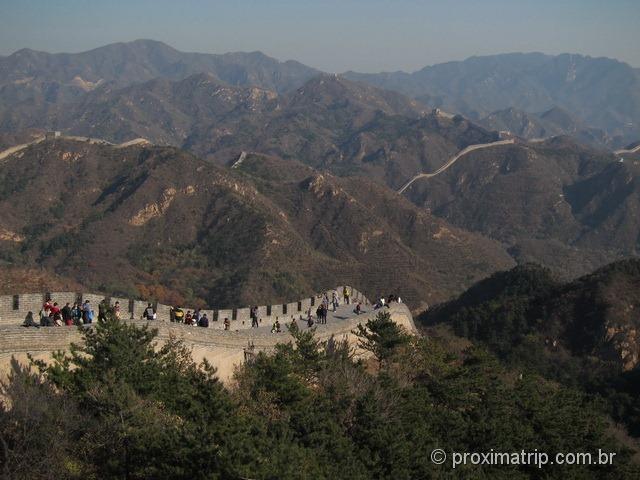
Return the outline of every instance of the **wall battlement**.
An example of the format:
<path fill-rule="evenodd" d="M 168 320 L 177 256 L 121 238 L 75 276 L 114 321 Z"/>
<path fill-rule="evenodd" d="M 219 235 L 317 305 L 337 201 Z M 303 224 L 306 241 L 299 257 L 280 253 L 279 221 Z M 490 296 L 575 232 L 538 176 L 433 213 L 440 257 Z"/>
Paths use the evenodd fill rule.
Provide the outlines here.
<path fill-rule="evenodd" d="M 144 311 L 151 302 L 156 310 L 159 321 L 169 321 L 171 306 L 143 299 L 132 299 L 107 296 L 93 293 L 71 292 L 41 292 L 11 295 L 0 295 L 0 325 L 10 325 L 21 324 L 29 311 L 33 312 L 36 322 L 38 313 L 47 299 L 57 302 L 62 308 L 68 301 L 71 305 L 77 301 L 89 300 L 97 315 L 98 305 L 104 298 L 112 305 L 119 300 L 121 309 L 121 319 L 141 319 Z M 293 302 L 259 306 L 258 313 L 262 325 L 272 325 L 277 316 L 281 320 L 294 317 L 304 316 L 309 308 L 315 310 L 325 291 Z M 247 329 L 252 327 L 249 314 L 251 306 L 242 308 L 230 309 L 202 309 L 210 321 L 210 328 L 223 329 L 223 322 L 225 318 L 229 318 L 232 330 Z M 351 296 L 351 301 L 369 304 L 369 300 L 358 290 L 348 286 Z M 330 300 L 333 290 L 337 292 L 340 302 L 343 303 L 343 285 L 326 291 Z M 184 312 L 196 310 L 180 305 Z"/>
<path fill-rule="evenodd" d="M 206 359 L 217 368 L 219 377 L 224 381 L 230 380 L 236 366 L 243 363 L 248 345 L 253 345 L 253 352 L 270 351 L 278 344 L 290 341 L 291 337 L 285 327 L 292 315 L 299 321 L 300 315 L 305 316 L 304 311 L 311 308 L 315 316 L 315 308 L 323 296 L 319 294 L 299 301 L 260 307 L 261 327 L 270 327 L 278 316 L 284 331 L 278 334 L 271 333 L 269 328 L 250 329 L 249 308 L 235 309 L 235 320 L 232 320 L 233 310 L 208 310 L 212 320 L 216 314 L 219 321 L 210 321 L 210 328 L 201 328 L 169 322 L 168 306 L 158 305 L 158 320 L 149 322 L 140 318 L 147 302 L 136 300 L 109 298 L 111 304 L 118 299 L 123 307 L 122 318 L 126 321 L 141 326 L 146 324 L 158 330 L 158 342 L 162 343 L 172 336 L 181 339 L 191 348 L 196 361 Z M 51 352 L 58 350 L 67 350 L 70 344 L 82 341 L 79 327 L 58 327 L 24 328 L 21 324 L 27 312 L 32 311 L 37 314 L 48 294 L 39 293 L 0 297 L 0 372 L 6 371 L 12 356 L 25 363 L 28 354 L 47 360 L 51 358 Z M 317 325 L 316 336 L 325 341 L 332 337 L 338 340 L 346 338 L 353 346 L 357 342 L 352 333 L 359 323 L 364 323 L 377 313 L 362 293 L 350 288 L 352 301 L 359 301 L 366 305 L 366 313 L 359 315 L 352 314 L 350 307 L 324 325 Z M 416 332 L 412 316 L 406 305 L 393 303 L 389 309 L 393 319 L 412 333 Z M 51 292 L 51 298 L 61 304 L 76 301 L 78 294 L 71 292 Z M 89 299 L 95 307 L 106 296 L 83 294 L 83 299 Z M 231 322 L 231 331 L 225 331 L 222 324 L 226 314 Z M 338 287 L 339 300 L 343 304 L 342 287 Z M 133 311 L 127 311 L 127 305 L 133 305 Z"/>

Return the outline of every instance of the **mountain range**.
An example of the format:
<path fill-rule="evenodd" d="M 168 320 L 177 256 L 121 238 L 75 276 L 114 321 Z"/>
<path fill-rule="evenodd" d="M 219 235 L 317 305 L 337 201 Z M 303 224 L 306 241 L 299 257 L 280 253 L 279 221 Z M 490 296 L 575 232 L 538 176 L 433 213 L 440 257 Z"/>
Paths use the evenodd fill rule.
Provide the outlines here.
<path fill-rule="evenodd" d="M 514 262 L 498 242 L 457 228 L 419 208 L 383 186 L 361 177 L 339 178 L 294 161 L 249 154 L 236 169 L 221 168 L 172 147 L 135 146 L 124 148 L 67 140 L 54 140 L 37 143 L 0 163 L 1 258 L 9 264 L 35 268 L 40 266 L 100 291 L 136 295 L 140 284 L 170 303 L 228 306 L 290 300 L 333 284 L 337 278 L 373 292 L 400 291 L 412 306 L 439 301 L 496 269 L 510 266 Z"/>
<path fill-rule="evenodd" d="M 530 113 L 539 113 L 559 106 L 588 126 L 604 130 L 620 145 L 634 141 L 640 136 L 640 72 L 625 63 L 610 58 L 595 58 L 573 54 L 553 56 L 536 53 L 515 53 L 481 57 L 472 57 L 463 61 L 434 65 L 410 74 L 403 72 L 372 74 L 345 73 L 346 78 L 367 82 L 382 88 L 398 91 L 420 100 L 425 104 L 466 115 L 472 119 L 478 120 L 496 111 L 513 108 Z"/>
<path fill-rule="evenodd" d="M 156 41 L 111 45 L 80 54 L 48 54 L 24 49 L 0 60 L 0 147 L 26 142 L 48 129 L 121 143 L 142 136 L 153 144 L 123 148 L 62 138 L 35 144 L 0 161 L 0 257 L 8 266 L 43 267 L 91 288 L 134 295 L 139 284 L 153 285 L 159 297 L 225 306 L 293 298 L 341 279 L 375 295 L 386 289 L 401 291 L 413 307 L 444 300 L 490 272 L 533 260 L 570 279 L 611 261 L 637 255 L 640 237 L 637 153 L 614 154 L 610 150 L 630 136 L 613 123 L 599 126 L 589 108 L 571 106 L 581 98 L 593 107 L 612 95 L 606 118 L 627 122 L 634 119 L 637 72 L 618 62 L 584 57 L 513 55 L 480 58 L 426 69 L 419 74 L 328 75 L 295 62 L 280 62 L 258 53 L 217 55 L 182 53 Z M 400 195 L 397 191 L 416 175 L 440 171 L 439 175 L 418 179 Z M 506 138 L 512 142 L 479 150 L 472 148 Z M 623 109 L 617 98 L 625 92 L 630 96 Z"/>
<path fill-rule="evenodd" d="M 553 56 L 536 53 L 521 53 L 470 58 L 464 61 L 433 65 L 413 73 L 397 72 L 373 74 L 346 72 L 343 77 L 407 95 L 429 108 L 438 107 L 477 121 L 495 112 L 512 108 L 531 114 L 536 114 L 556 108 L 562 109 L 587 129 L 602 130 L 607 137 L 606 145 L 619 147 L 640 139 L 640 71 L 618 60 L 570 54 Z M 27 113 L 36 118 L 52 106 L 73 102 L 88 92 L 101 88 L 120 88 L 160 78 L 177 81 L 196 74 L 207 73 L 228 86 L 255 87 L 281 93 L 293 91 L 321 72 L 294 61 L 280 62 L 259 52 L 226 54 L 220 55 L 181 52 L 163 43 L 150 40 L 138 40 L 133 42 L 113 44 L 77 54 L 53 54 L 24 49 L 0 59 L 0 133 L 21 126 L 21 118 Z"/>

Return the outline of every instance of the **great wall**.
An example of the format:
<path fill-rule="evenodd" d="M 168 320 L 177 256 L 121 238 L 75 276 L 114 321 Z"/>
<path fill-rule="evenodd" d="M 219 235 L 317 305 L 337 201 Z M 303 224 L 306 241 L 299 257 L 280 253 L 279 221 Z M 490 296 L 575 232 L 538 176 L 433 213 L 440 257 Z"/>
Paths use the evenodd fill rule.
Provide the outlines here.
<path fill-rule="evenodd" d="M 147 321 L 142 319 L 143 312 L 149 302 L 87 293 L 67 292 L 48 292 L 0 296 L 0 375 L 6 374 L 13 356 L 20 362 L 26 362 L 28 354 L 39 359 L 50 359 L 53 351 L 68 349 L 71 343 L 81 342 L 81 335 L 78 327 L 23 327 L 22 322 L 30 310 L 36 318 L 44 302 L 49 298 L 61 305 L 87 299 L 97 312 L 97 304 L 105 298 L 112 306 L 118 300 L 121 306 L 121 318 L 137 325 L 149 324 L 158 331 L 158 341 L 162 343 L 172 336 L 183 340 L 192 350 L 194 358 L 198 361 L 205 358 L 218 369 L 218 376 L 224 381 L 230 381 L 236 366 L 242 363 L 247 357 L 261 351 L 269 352 L 279 343 L 285 343 L 292 339 L 284 326 L 294 317 L 301 327 L 300 317 L 306 318 L 306 311 L 318 305 L 323 293 L 307 297 L 295 302 L 258 306 L 259 328 L 251 328 L 250 308 L 202 310 L 211 319 L 209 328 L 190 326 L 169 322 L 170 306 L 156 303 L 157 321 Z M 359 323 L 365 323 L 368 319 L 377 314 L 364 294 L 349 286 L 351 305 L 346 305 L 342 296 L 343 285 L 327 291 L 330 299 L 333 291 L 337 292 L 341 305 L 335 313 L 331 311 L 326 325 L 317 325 L 316 336 L 325 342 L 331 338 L 338 340 L 347 339 L 352 346 L 356 343 L 352 332 Z M 413 334 L 416 330 L 410 310 L 403 303 L 392 303 L 388 310 L 394 321 Z M 270 333 L 271 327 L 277 318 L 283 327 L 283 333 Z M 353 312 L 354 302 L 362 302 L 364 312 L 358 315 Z M 223 322 L 226 317 L 231 321 L 231 330 L 224 330 Z"/>

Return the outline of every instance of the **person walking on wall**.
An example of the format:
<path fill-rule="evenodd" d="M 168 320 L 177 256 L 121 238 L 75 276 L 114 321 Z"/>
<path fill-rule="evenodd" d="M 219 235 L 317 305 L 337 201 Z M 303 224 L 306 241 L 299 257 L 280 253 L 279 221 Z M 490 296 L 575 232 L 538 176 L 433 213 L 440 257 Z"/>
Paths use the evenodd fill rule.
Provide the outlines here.
<path fill-rule="evenodd" d="M 258 316 L 258 306 L 253 306 L 250 312 L 251 322 L 251 327 L 253 328 L 257 328 L 259 327 Z"/>
<path fill-rule="evenodd" d="M 155 312 L 151 303 L 148 303 L 148 305 L 144 312 L 144 318 L 149 321 L 155 319 Z"/>
<path fill-rule="evenodd" d="M 98 321 L 106 321 L 107 304 L 106 303 L 105 299 L 102 299 L 99 304 L 98 307 L 99 312 L 98 313 Z"/>
<path fill-rule="evenodd" d="M 83 324 L 87 324 L 91 323 L 91 310 L 90 301 L 86 299 L 82 307 L 82 316 Z"/>
<path fill-rule="evenodd" d="M 343 291 L 343 295 L 345 304 L 350 304 L 350 294 L 349 290 L 347 286 L 344 286 Z"/>
<path fill-rule="evenodd" d="M 339 304 L 338 297 L 338 293 L 334 290 L 332 293 L 332 300 L 333 312 L 336 312 Z"/>

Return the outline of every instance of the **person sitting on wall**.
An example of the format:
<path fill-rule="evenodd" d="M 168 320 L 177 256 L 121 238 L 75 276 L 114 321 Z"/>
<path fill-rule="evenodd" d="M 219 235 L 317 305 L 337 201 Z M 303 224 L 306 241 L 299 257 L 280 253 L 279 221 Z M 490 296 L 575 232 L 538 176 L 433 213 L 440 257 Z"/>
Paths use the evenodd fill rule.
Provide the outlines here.
<path fill-rule="evenodd" d="M 281 333 L 281 329 L 279 321 L 277 317 L 273 324 L 271 331 L 271 333 Z"/>
<path fill-rule="evenodd" d="M 206 312 L 200 319 L 198 326 L 201 327 L 208 328 L 209 326 L 209 320 L 207 317 Z"/>
<path fill-rule="evenodd" d="M 191 325 L 192 323 L 192 315 L 191 311 L 188 310 L 185 316 L 185 320 L 184 321 L 185 325 Z"/>
<path fill-rule="evenodd" d="M 50 326 L 50 321 L 49 310 L 48 310 L 44 308 L 39 312 L 39 316 L 40 326 Z"/>
<path fill-rule="evenodd" d="M 145 319 L 149 321 L 156 319 L 154 317 L 155 312 L 151 303 L 148 303 L 148 305 L 144 312 L 144 319 Z"/>
<path fill-rule="evenodd" d="M 179 306 L 174 309 L 173 310 L 173 318 L 176 323 L 183 323 L 184 321 L 184 317 L 185 315 L 182 309 Z"/>
<path fill-rule="evenodd" d="M 227 318 L 225 318 L 223 322 L 224 328 L 224 330 L 230 330 L 231 321 Z"/>
<path fill-rule="evenodd" d="M 72 326 L 73 324 L 73 320 L 71 308 L 69 303 L 67 302 L 61 311 L 63 323 L 67 326 Z"/>
<path fill-rule="evenodd" d="M 380 308 L 384 307 L 385 303 L 384 298 L 382 297 L 380 297 L 377 301 L 374 306 L 374 310 L 380 309 Z"/>
<path fill-rule="evenodd" d="M 27 327 L 33 327 L 40 328 L 40 325 L 34 320 L 32 311 L 29 311 L 26 316 L 22 326 Z"/>

